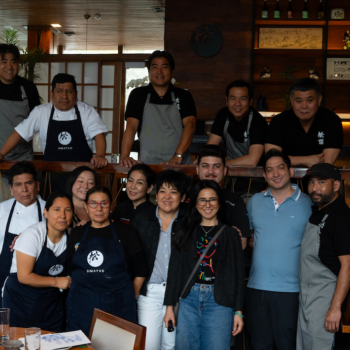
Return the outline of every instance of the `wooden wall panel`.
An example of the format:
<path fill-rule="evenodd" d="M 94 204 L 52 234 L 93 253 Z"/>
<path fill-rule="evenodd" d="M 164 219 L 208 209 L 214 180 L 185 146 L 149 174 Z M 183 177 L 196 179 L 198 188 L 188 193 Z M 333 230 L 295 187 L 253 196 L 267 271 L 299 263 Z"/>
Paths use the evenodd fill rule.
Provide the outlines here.
<path fill-rule="evenodd" d="M 253 0 L 218 0 L 214 2 L 207 0 L 166 0 L 165 38 L 164 46 L 174 57 L 176 65 L 174 75 L 179 87 L 189 89 L 194 98 L 197 109 L 198 119 L 214 119 L 219 109 L 225 106 L 225 89 L 230 82 L 237 79 L 250 79 L 251 59 L 252 33 Z M 190 38 L 194 28 L 204 24 L 210 24 L 216 26 L 221 30 L 223 37 L 223 45 L 221 50 L 216 56 L 209 58 L 198 57 L 190 48 Z"/>

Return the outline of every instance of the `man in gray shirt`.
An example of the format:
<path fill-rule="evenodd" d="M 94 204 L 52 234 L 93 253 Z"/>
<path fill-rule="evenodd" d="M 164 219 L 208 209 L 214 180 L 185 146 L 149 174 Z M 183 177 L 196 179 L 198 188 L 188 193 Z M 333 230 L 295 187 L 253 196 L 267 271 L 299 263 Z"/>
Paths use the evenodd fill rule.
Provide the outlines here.
<path fill-rule="evenodd" d="M 163 319 L 165 314 L 166 308 L 163 304 L 168 274 L 168 269 L 171 251 L 172 238 L 184 215 L 184 208 L 180 207 L 181 202 L 185 199 L 187 183 L 186 182 L 186 177 L 183 173 L 172 170 L 168 170 L 161 173 L 156 184 L 156 197 L 158 206 L 155 208 L 150 207 L 137 214 L 132 223 L 137 230 L 144 247 L 146 258 L 148 262 L 149 273 L 142 288 L 137 302 L 138 306 L 138 320 L 141 325 L 147 327 L 146 350 L 170 350 L 175 349 L 175 332 L 168 332 L 164 326 Z"/>

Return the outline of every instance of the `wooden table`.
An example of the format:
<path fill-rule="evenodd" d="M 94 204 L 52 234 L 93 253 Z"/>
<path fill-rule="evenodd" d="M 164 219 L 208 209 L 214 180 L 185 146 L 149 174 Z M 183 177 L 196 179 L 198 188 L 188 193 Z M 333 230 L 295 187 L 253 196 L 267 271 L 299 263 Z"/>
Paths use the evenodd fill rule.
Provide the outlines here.
<path fill-rule="evenodd" d="M 9 340 L 17 340 L 20 338 L 24 338 L 24 332 L 25 328 L 14 327 L 10 327 L 10 331 Z M 41 335 L 53 333 L 55 332 L 44 331 L 46 330 L 41 330 Z M 87 347 L 82 349 L 90 350 L 94 350 L 91 346 L 87 345 Z M 83 348 L 75 347 L 70 348 L 73 350 L 80 350 Z M 2 346 L 0 346 L 0 350 L 4 350 L 6 349 Z"/>

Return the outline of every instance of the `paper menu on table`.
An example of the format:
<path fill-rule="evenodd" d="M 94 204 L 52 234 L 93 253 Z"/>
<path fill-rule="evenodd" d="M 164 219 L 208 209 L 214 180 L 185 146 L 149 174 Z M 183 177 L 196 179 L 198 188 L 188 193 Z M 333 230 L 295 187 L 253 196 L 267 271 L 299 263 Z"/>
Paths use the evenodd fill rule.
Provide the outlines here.
<path fill-rule="evenodd" d="M 53 350 L 72 347 L 81 345 L 90 344 L 90 340 L 87 338 L 83 332 L 79 330 L 79 331 L 66 332 L 62 333 L 51 334 L 41 335 L 41 350 Z M 24 338 L 19 339 L 25 344 L 24 343 Z M 24 347 L 20 348 L 24 350 Z"/>

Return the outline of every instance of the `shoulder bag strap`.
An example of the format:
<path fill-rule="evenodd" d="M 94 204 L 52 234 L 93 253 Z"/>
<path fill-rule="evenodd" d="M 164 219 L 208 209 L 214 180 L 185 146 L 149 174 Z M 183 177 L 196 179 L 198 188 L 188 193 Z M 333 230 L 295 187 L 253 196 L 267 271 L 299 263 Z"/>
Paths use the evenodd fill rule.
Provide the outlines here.
<path fill-rule="evenodd" d="M 223 225 L 209 243 L 206 248 L 203 252 L 196 264 L 194 268 L 181 293 L 179 298 L 179 302 L 182 298 L 182 297 L 186 291 L 193 277 L 197 271 L 201 262 L 202 262 L 209 249 L 211 246 L 219 236 L 226 227 L 226 225 Z"/>

